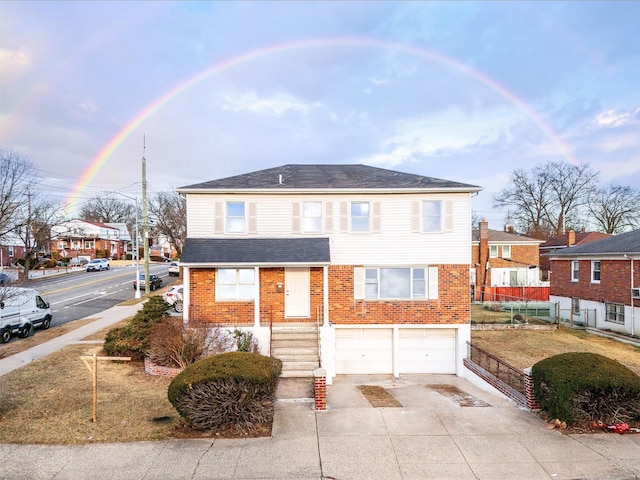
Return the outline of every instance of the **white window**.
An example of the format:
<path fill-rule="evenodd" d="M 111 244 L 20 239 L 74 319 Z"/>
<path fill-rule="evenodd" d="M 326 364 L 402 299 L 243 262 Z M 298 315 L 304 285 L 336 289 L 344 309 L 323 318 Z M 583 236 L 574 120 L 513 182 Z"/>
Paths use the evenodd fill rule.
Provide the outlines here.
<path fill-rule="evenodd" d="M 574 282 L 578 282 L 579 280 L 579 261 L 575 260 L 571 261 L 571 281 Z"/>
<path fill-rule="evenodd" d="M 620 304 L 607 303 L 605 304 L 606 310 L 606 321 L 625 325 L 624 324 L 625 322 L 624 313 L 624 305 Z"/>
<path fill-rule="evenodd" d="M 423 201 L 423 209 L 422 213 L 423 225 L 423 232 L 442 232 L 442 201 Z"/>
<path fill-rule="evenodd" d="M 601 277 L 601 272 L 600 270 L 601 266 L 601 262 L 599 261 L 592 261 L 591 264 L 591 283 L 600 283 Z"/>
<path fill-rule="evenodd" d="M 303 233 L 320 233 L 322 230 L 322 206 L 321 202 L 303 202 Z"/>
<path fill-rule="evenodd" d="M 93 249 L 94 247 L 94 241 L 85 241 L 84 244 L 84 248 L 87 249 Z"/>
<path fill-rule="evenodd" d="M 228 202 L 226 205 L 226 233 L 243 233 L 246 231 L 245 220 L 245 206 L 244 202 Z"/>
<path fill-rule="evenodd" d="M 218 269 L 216 277 L 216 300 L 253 300 L 255 296 L 255 269 Z"/>
<path fill-rule="evenodd" d="M 369 232 L 369 228 L 370 208 L 369 202 L 351 202 L 351 231 L 356 232 Z"/>
<path fill-rule="evenodd" d="M 489 254 L 490 258 L 497 258 L 498 256 L 498 246 L 496 245 L 490 245 L 489 248 Z"/>
<path fill-rule="evenodd" d="M 508 259 L 511 258 L 511 246 L 509 245 L 502 245 L 502 258 Z"/>
<path fill-rule="evenodd" d="M 573 313 L 575 314 L 579 314 L 580 312 L 580 299 L 578 298 L 572 298 L 571 301 L 571 308 Z"/>
<path fill-rule="evenodd" d="M 12 246 L 8 246 L 8 253 L 9 257 L 13 257 L 14 255 L 14 247 Z"/>
<path fill-rule="evenodd" d="M 427 286 L 426 281 L 426 268 L 365 268 L 365 299 L 425 299 Z"/>
<path fill-rule="evenodd" d="M 58 250 L 61 250 L 67 247 L 67 242 L 63 241 L 59 241 L 57 245 Z"/>

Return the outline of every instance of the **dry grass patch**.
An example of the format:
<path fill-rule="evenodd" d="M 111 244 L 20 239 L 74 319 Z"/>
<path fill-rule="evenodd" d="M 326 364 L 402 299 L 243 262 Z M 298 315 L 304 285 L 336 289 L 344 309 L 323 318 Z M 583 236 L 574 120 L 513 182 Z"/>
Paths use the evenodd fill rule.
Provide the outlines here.
<path fill-rule="evenodd" d="M 590 352 L 599 354 L 618 361 L 640 376 L 640 348 L 583 331 L 560 327 L 560 329 L 546 331 L 524 330 L 492 331 L 481 331 L 473 330 L 471 334 L 473 344 L 490 352 L 518 369 L 530 367 L 539 361 L 558 354 L 570 352 Z"/>
<path fill-rule="evenodd" d="M 73 345 L 0 377 L 0 443 L 80 444 L 90 442 L 138 441 L 166 439 L 181 421 L 167 398 L 168 378 L 147 376 L 139 363 L 101 361 L 98 366 L 98 393 L 97 422 L 92 423 L 92 376 L 79 357 L 101 352 L 101 346 Z"/>

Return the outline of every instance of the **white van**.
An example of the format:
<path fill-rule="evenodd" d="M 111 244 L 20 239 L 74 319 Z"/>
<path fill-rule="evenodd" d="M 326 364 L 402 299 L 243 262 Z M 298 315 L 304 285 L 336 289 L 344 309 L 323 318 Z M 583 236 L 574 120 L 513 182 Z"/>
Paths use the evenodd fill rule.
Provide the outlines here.
<path fill-rule="evenodd" d="M 43 300 L 38 291 L 32 289 L 22 288 L 6 287 L 0 289 L 0 341 L 4 343 L 8 342 L 13 334 L 17 333 L 19 337 L 23 338 L 28 337 L 32 327 L 40 327 L 43 329 L 48 329 L 51 323 L 52 315 L 49 303 Z"/>

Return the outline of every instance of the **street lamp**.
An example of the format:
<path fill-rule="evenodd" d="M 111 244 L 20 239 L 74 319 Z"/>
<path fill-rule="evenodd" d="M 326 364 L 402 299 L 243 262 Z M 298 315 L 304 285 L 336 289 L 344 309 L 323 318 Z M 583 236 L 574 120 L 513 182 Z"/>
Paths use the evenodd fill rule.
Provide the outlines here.
<path fill-rule="evenodd" d="M 127 195 L 120 192 L 113 191 L 111 192 L 133 200 L 135 201 L 135 216 L 135 248 L 136 270 L 136 287 L 135 298 L 137 299 L 141 298 L 140 285 L 139 257 L 139 233 L 138 210 L 138 201 L 136 197 L 132 197 Z"/>

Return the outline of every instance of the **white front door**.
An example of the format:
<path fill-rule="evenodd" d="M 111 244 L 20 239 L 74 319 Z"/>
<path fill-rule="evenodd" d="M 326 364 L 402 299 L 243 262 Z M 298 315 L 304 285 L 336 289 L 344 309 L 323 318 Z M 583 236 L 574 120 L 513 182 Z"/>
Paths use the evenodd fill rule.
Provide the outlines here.
<path fill-rule="evenodd" d="M 309 268 L 285 268 L 285 317 L 310 317 L 310 273 Z"/>

